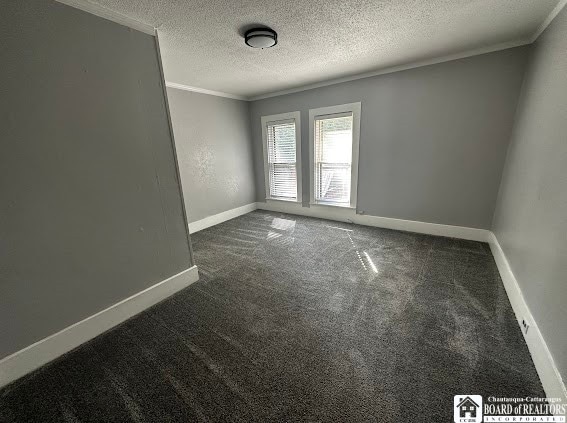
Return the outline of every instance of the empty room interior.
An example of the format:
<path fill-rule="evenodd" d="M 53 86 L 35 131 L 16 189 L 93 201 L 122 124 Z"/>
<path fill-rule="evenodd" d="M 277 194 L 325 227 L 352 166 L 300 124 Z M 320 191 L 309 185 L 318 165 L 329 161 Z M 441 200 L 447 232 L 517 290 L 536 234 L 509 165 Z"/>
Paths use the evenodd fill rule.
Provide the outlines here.
<path fill-rule="evenodd" d="M 185 0 L 0 0 L 0 422 L 408 422 L 413 423 L 566 422 L 567 405 L 567 13 L 566 0 Z"/>

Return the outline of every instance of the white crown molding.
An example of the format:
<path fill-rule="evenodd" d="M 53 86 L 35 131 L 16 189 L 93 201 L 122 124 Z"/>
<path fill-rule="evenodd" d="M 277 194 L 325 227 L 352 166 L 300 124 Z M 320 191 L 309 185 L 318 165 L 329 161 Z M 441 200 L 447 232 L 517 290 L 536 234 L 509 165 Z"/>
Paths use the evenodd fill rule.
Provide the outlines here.
<path fill-rule="evenodd" d="M 247 97 L 233 94 L 216 91 L 195 87 L 189 86 L 182 84 L 171 82 L 166 81 L 166 86 L 172 88 L 188 91 L 200 93 L 215 96 L 228 98 L 246 101 L 250 100 Z"/>
<path fill-rule="evenodd" d="M 145 33 L 151 35 L 155 35 L 156 28 L 152 25 L 144 23 L 120 13 L 86 0 L 55 0 L 58 2 L 74 8 L 82 10 L 100 17 Z"/>
<path fill-rule="evenodd" d="M 165 299 L 195 282 L 199 279 L 197 266 L 193 266 L 107 308 L 68 327 L 0 360 L 0 388 L 48 363 L 53 360 L 132 317 L 137 314 Z"/>
<path fill-rule="evenodd" d="M 271 92 L 254 96 L 246 96 L 233 94 L 196 87 L 173 82 L 166 82 L 167 87 L 216 96 L 246 101 L 254 101 L 313 89 L 337 84 L 416 68 L 503 50 L 533 43 L 545 30 L 566 5 L 567 0 L 561 0 L 529 39 L 507 42 L 454 54 L 396 66 L 384 68 L 369 72 L 318 82 L 284 90 Z M 132 18 L 87 0 L 55 0 L 58 2 L 84 11 L 114 22 L 140 31 L 154 36 L 157 31 L 155 27 Z"/>
<path fill-rule="evenodd" d="M 376 76 L 427 66 L 446 62 L 470 57 L 494 52 L 530 44 L 532 39 L 523 39 L 517 41 L 507 42 L 454 54 L 425 60 L 402 65 L 385 68 L 369 72 L 338 78 L 274 92 L 249 97 L 248 101 L 254 101 L 294 93 L 337 84 Z"/>
<path fill-rule="evenodd" d="M 567 3 L 567 0 L 560 0 L 556 6 L 550 13 L 547 17 L 537 29 L 531 38 L 531 43 L 535 42 L 539 37 L 551 23 L 559 13 L 560 13 Z"/>
<path fill-rule="evenodd" d="M 384 68 L 373 71 L 319 82 L 300 86 L 284 90 L 271 92 L 264 94 L 253 96 L 244 96 L 210 90 L 166 81 L 168 87 L 211 95 L 246 101 L 255 101 L 309 90 L 371 77 L 427 66 L 446 62 L 504 50 L 530 44 L 532 43 L 532 38 L 507 42 L 454 54 L 396 66 Z M 567 2 L 567 0 L 562 0 L 563 2 Z"/>

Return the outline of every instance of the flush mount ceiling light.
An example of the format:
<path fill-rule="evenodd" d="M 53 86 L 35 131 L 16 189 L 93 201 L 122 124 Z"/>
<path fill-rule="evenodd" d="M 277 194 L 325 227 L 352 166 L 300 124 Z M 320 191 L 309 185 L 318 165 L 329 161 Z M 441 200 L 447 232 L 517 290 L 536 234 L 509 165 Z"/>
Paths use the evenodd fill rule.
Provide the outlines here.
<path fill-rule="evenodd" d="M 245 34 L 245 43 L 249 46 L 253 48 L 258 48 L 262 49 L 272 47 L 277 44 L 277 33 L 269 28 L 254 28 L 249 30 Z"/>

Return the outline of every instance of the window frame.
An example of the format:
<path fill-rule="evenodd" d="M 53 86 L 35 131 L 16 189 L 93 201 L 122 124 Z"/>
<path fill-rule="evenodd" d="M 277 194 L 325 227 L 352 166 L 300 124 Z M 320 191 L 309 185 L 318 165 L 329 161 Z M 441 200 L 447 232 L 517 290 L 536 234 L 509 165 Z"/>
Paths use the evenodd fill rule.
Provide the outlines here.
<path fill-rule="evenodd" d="M 357 201 L 358 179 L 359 149 L 360 127 L 361 102 L 309 109 L 309 142 L 310 164 L 310 205 L 320 205 L 334 207 L 347 208 L 356 209 Z M 353 120 L 353 128 L 351 175 L 350 204 L 345 204 L 316 201 L 315 196 L 316 171 L 315 154 L 315 120 L 322 117 L 343 114 L 352 112 Z"/>
<path fill-rule="evenodd" d="M 299 110 L 294 112 L 290 112 L 264 116 L 261 117 L 263 153 L 264 163 L 265 201 L 281 201 L 295 203 L 302 203 L 302 179 L 301 156 L 301 129 L 300 114 Z M 267 141 L 268 143 L 267 130 L 267 125 L 288 121 L 293 120 L 295 124 L 296 160 L 297 199 L 273 198 L 270 196 L 269 175 L 268 150 Z"/>

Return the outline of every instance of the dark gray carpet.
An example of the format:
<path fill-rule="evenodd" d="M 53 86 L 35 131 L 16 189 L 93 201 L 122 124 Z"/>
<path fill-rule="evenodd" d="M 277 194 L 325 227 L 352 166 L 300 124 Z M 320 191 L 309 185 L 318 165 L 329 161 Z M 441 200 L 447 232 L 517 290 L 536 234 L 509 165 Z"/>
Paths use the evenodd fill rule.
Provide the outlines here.
<path fill-rule="evenodd" d="M 453 395 L 470 394 L 501 396 L 545 396 L 499 277 L 487 244 L 372 228 L 267 212 L 254 212 L 193 235 L 195 257 L 202 279 L 187 289 L 0 392 L 0 422 L 68 422 L 271 421 L 321 421 L 452 422 Z"/>

